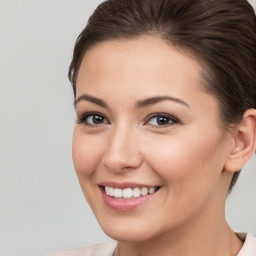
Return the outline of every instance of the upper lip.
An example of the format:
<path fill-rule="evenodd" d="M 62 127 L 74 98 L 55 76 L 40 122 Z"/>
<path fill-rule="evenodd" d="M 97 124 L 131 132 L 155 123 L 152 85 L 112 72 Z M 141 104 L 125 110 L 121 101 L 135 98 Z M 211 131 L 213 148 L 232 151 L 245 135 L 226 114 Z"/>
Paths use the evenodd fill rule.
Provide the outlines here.
<path fill-rule="evenodd" d="M 155 187 L 159 187 L 161 186 L 153 185 L 144 184 L 129 182 L 120 182 L 122 183 L 118 182 L 110 181 L 105 181 L 107 182 L 102 182 L 97 185 L 101 186 L 105 186 L 103 187 L 107 186 L 110 187 L 123 189 L 126 188 L 137 188 L 148 187 L 146 188 Z"/>

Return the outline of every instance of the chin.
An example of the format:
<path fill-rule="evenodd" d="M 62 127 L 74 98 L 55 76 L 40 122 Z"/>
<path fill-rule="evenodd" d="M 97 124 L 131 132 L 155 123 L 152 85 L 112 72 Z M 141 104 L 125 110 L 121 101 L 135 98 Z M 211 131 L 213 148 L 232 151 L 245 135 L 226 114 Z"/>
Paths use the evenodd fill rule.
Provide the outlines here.
<path fill-rule="evenodd" d="M 146 232 L 142 231 L 144 230 L 138 231 L 131 228 L 127 230 L 116 230 L 118 231 L 110 230 L 103 230 L 105 233 L 107 235 L 113 239 L 117 241 L 136 242 L 140 242 L 148 240 L 151 238 L 152 238 L 148 233 L 146 236 Z"/>
<path fill-rule="evenodd" d="M 117 220 L 99 222 L 100 225 L 105 234 L 113 239 L 117 241 L 136 242 L 140 242 L 152 239 L 156 234 L 157 236 L 157 231 L 156 229 L 154 233 L 154 230 L 150 224 L 142 223 L 139 221 L 135 219 L 125 219 L 117 221 Z"/>

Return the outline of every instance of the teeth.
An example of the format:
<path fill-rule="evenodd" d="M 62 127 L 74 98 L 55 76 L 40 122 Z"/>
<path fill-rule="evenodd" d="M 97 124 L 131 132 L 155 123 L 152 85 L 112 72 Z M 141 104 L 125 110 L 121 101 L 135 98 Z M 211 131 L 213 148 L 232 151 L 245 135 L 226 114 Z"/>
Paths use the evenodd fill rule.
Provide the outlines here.
<path fill-rule="evenodd" d="M 123 189 L 122 194 L 124 199 L 125 198 L 131 198 L 133 195 L 133 190 L 130 188 L 125 188 L 127 189 Z"/>
<path fill-rule="evenodd" d="M 110 196 L 114 196 L 114 188 L 110 187 L 109 190 L 109 194 Z"/>
<path fill-rule="evenodd" d="M 116 188 L 114 190 L 114 197 L 117 198 L 122 198 L 123 197 L 123 193 L 122 189 Z"/>
<path fill-rule="evenodd" d="M 144 196 L 148 194 L 148 188 L 144 187 L 142 188 L 141 189 L 141 195 Z"/>
<path fill-rule="evenodd" d="M 105 187 L 105 191 L 107 195 L 110 195 L 110 187 Z"/>
<path fill-rule="evenodd" d="M 133 191 L 133 197 L 139 197 L 141 195 L 140 190 L 140 188 L 134 188 Z"/>
<path fill-rule="evenodd" d="M 155 187 L 151 187 L 150 189 L 149 187 L 149 194 L 151 194 L 155 192 Z"/>
<path fill-rule="evenodd" d="M 112 197 L 118 198 L 122 198 L 127 199 L 134 197 L 146 196 L 146 195 L 154 193 L 157 189 L 157 187 L 153 187 L 147 188 L 148 187 L 136 188 L 126 188 L 124 189 L 116 188 L 105 186 L 104 188 L 106 194 Z"/>

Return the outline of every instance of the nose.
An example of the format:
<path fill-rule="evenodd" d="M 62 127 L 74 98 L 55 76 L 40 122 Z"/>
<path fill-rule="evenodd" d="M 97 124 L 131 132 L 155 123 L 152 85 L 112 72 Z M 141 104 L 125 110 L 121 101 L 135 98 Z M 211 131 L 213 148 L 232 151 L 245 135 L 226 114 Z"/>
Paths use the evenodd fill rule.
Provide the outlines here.
<path fill-rule="evenodd" d="M 103 163 L 106 169 L 114 173 L 120 173 L 125 172 L 136 169 L 142 164 L 142 155 L 139 149 L 140 147 L 139 143 L 137 140 L 136 132 L 134 132 L 126 126 L 118 127 L 114 130 L 112 132 L 109 137 L 109 143 L 105 152 L 103 159 Z"/>

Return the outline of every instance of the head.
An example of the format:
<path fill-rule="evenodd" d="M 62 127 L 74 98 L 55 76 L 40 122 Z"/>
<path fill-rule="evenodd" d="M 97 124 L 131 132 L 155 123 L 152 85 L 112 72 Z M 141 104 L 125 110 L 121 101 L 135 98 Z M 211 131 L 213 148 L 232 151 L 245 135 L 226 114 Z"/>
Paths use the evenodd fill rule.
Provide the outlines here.
<path fill-rule="evenodd" d="M 160 74 L 165 75 L 169 66 L 174 81 L 168 90 L 180 99 L 187 99 L 193 94 L 198 95 L 192 100 L 191 105 L 202 99 L 202 107 L 206 107 L 209 102 L 209 115 L 216 118 L 210 118 L 208 125 L 216 124 L 215 128 L 211 126 L 209 145 L 210 151 L 206 150 L 212 167 L 215 165 L 229 173 L 227 192 L 231 190 L 237 179 L 241 168 L 249 158 L 255 146 L 255 138 L 250 140 L 242 134 L 243 126 L 252 127 L 248 133 L 253 138 L 255 131 L 255 121 L 256 95 L 256 19 L 253 9 L 246 0 L 220 0 L 110 0 L 102 3 L 90 18 L 88 24 L 79 36 L 76 43 L 72 62 L 70 66 L 69 77 L 73 86 L 75 98 L 79 98 L 83 93 L 93 92 L 94 88 L 86 85 L 95 83 L 91 80 L 99 74 L 107 78 L 104 64 L 108 63 L 110 68 L 115 66 L 112 59 L 116 59 L 127 68 L 132 65 L 139 70 L 141 66 L 147 66 L 147 72 L 151 69 L 142 61 L 135 62 L 132 58 L 134 51 L 140 60 L 147 59 L 155 64 L 152 74 L 156 77 L 149 76 L 152 81 Z M 123 109 L 122 91 L 119 102 L 116 94 L 120 91 L 118 87 L 122 82 L 122 77 L 129 81 L 129 76 L 120 77 L 123 70 L 119 70 L 119 76 L 115 86 L 107 80 L 108 87 L 100 88 L 97 84 L 94 91 L 102 101 L 101 95 L 106 95 L 107 101 L 113 97 L 113 104 L 110 108 L 127 110 Z M 121 168 L 109 153 L 115 154 L 113 148 L 101 155 L 105 162 L 98 161 L 96 169 L 101 168 L 111 169 L 120 178 L 116 170 Z M 131 69 L 130 77 L 143 77 L 141 81 L 149 83 L 149 92 L 165 91 L 166 87 L 164 81 L 158 89 L 156 82 L 154 87 L 149 81 L 143 80 L 147 74 L 143 69 L 139 75 Z M 143 91 L 133 84 L 128 88 L 127 83 L 123 85 L 127 90 L 123 95 L 130 95 L 130 99 L 135 99 L 135 95 L 131 91 L 143 96 Z M 107 126 L 112 122 L 101 116 L 85 116 L 88 120 Z M 133 159 L 128 169 L 140 169 L 143 161 L 139 152 Z M 80 147 L 73 154 L 76 169 L 84 155 Z M 91 137 L 96 131 L 80 130 L 75 134 L 90 134 L 85 143 L 98 143 Z M 107 105 L 98 99 L 87 97 L 86 100 L 102 106 Z M 172 63 L 167 60 L 160 65 L 157 60 L 159 56 L 168 56 Z M 201 152 L 197 151 L 199 147 L 188 147 L 197 158 Z M 207 141 L 201 141 L 196 138 L 189 142 L 203 146 Z M 169 164 L 166 155 L 171 152 L 167 150 L 162 153 L 165 166 Z M 178 131 L 174 131 L 177 141 L 181 141 L 185 138 Z M 177 72 L 181 77 L 175 77 L 173 60 L 177 61 Z M 207 167 L 207 162 L 198 158 L 199 164 L 203 169 Z M 157 119 L 164 122 L 170 121 L 170 117 L 162 116 Z M 107 144 L 112 143 L 115 138 L 115 134 L 109 135 Z M 83 193 L 90 198 L 90 188 L 86 188 Z M 185 151 L 184 155 L 179 150 L 176 157 L 185 156 L 189 151 Z M 237 164 L 236 157 L 243 155 L 243 159 Z M 172 179 L 181 179 L 178 174 L 174 173 Z M 250 145 L 250 150 L 243 150 L 246 143 Z M 182 185 L 175 188 L 182 194 Z M 74 139 L 75 144 L 83 142 L 79 139 Z M 80 172 L 80 182 L 83 188 L 82 174 Z M 90 155 L 93 159 L 93 152 L 85 151 Z M 140 135 L 142 146 L 144 135 Z M 208 115 L 204 108 L 202 115 Z M 153 74 L 155 70 L 160 70 L 158 74 Z M 152 175 L 158 185 L 159 180 Z M 172 81 L 171 76 L 164 79 Z M 125 134 L 127 126 L 122 127 Z M 143 170 L 139 176 L 143 179 Z M 134 140 L 134 145 L 141 142 Z M 191 90 L 188 79 L 191 79 Z M 96 66 L 100 66 L 95 74 Z M 187 182 L 190 177 L 180 183 Z M 185 121 L 189 123 L 189 116 Z M 164 138 L 163 143 L 168 149 L 168 144 L 164 144 Z M 213 174 L 213 179 L 218 178 Z M 144 90 L 148 89 L 144 84 Z M 185 101 L 184 105 L 190 105 Z M 124 136 L 129 137 L 129 133 Z M 154 183 L 152 179 L 149 183 Z M 216 159 L 220 162 L 215 163 Z M 102 57 L 103 63 L 100 63 Z M 201 173 L 202 177 L 206 175 Z"/>
<path fill-rule="evenodd" d="M 256 108 L 256 19 L 253 9 L 247 1 L 243 0 L 234 1 L 230 0 L 220 2 L 213 0 L 202 1 L 194 0 L 162 0 L 128 1 L 112 0 L 101 3 L 90 18 L 88 24 L 78 37 L 69 71 L 69 78 L 72 83 L 75 97 L 76 97 L 76 80 L 83 57 L 90 48 L 101 42 L 116 39 L 130 39 L 148 35 L 160 38 L 177 49 L 189 52 L 196 57 L 204 68 L 204 80 L 203 89 L 216 97 L 219 105 L 219 112 L 223 127 L 227 129 L 239 122 L 246 109 Z M 236 182 L 239 175 L 239 169 L 234 174 L 230 186 L 230 192 Z"/>

